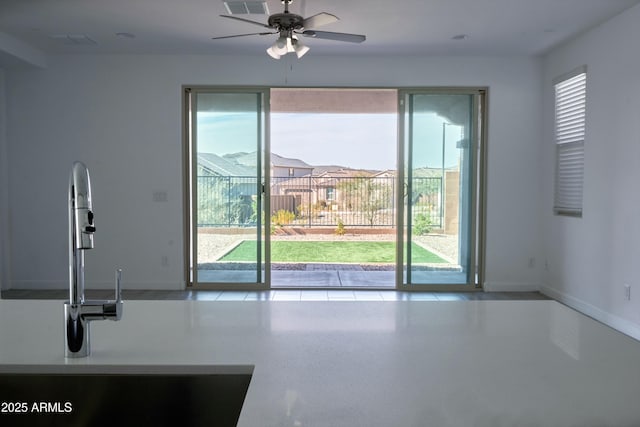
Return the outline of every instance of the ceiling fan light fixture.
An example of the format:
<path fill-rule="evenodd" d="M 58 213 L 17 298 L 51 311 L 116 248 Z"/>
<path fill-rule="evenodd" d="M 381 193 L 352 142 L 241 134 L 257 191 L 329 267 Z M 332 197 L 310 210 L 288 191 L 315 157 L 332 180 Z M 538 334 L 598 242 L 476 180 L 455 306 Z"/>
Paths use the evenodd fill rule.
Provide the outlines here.
<path fill-rule="evenodd" d="M 302 47 L 297 49 L 296 52 L 297 58 L 300 58 L 306 54 L 310 49 L 310 48 L 306 46 L 302 46 Z"/>
<path fill-rule="evenodd" d="M 272 50 L 279 55 L 285 55 L 288 51 L 288 46 L 290 42 L 288 38 L 283 36 L 280 36 L 274 43 L 271 47 Z"/>
<path fill-rule="evenodd" d="M 296 53 L 297 58 L 300 58 L 306 54 L 310 49 L 309 47 L 305 45 L 295 37 L 294 36 L 292 43 L 294 52 Z"/>
<path fill-rule="evenodd" d="M 270 56 L 275 59 L 280 59 L 281 57 L 282 56 L 274 51 L 273 46 L 272 46 L 267 49 L 266 50 L 266 51 L 269 55 Z"/>
<path fill-rule="evenodd" d="M 301 58 L 311 49 L 300 42 L 296 36 L 280 36 L 275 43 L 266 50 L 271 57 L 275 59 L 280 59 L 284 55 L 288 53 L 295 53 L 298 58 Z"/>

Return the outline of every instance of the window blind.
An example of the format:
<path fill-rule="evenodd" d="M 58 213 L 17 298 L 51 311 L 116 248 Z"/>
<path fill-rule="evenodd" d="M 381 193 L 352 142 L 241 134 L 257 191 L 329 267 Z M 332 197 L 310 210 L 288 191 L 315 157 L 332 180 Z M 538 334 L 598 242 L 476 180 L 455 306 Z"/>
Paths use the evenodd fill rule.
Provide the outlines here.
<path fill-rule="evenodd" d="M 558 214 L 582 216 L 584 164 L 584 150 L 586 107 L 586 69 L 583 67 L 575 73 L 561 80 L 555 84 L 555 122 L 556 166 L 554 210 Z"/>

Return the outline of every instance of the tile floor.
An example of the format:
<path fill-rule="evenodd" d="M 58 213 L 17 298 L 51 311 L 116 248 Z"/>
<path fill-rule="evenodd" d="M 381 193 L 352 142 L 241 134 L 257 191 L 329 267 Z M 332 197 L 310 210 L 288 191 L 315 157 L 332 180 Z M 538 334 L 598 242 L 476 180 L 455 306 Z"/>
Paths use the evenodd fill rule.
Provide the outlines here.
<path fill-rule="evenodd" d="M 549 298 L 538 292 L 408 292 L 389 290 L 354 290 L 332 289 L 327 290 L 312 289 L 306 290 L 237 291 L 221 291 L 189 290 L 183 291 L 123 290 L 123 300 L 183 300 L 228 301 L 259 300 L 268 301 L 455 301 L 478 300 L 548 300 Z M 58 299 L 63 300 L 68 298 L 68 292 L 64 290 L 8 290 L 1 293 L 1 299 Z M 108 299 L 113 297 L 112 291 L 108 290 L 104 291 L 86 290 L 86 299 Z"/>

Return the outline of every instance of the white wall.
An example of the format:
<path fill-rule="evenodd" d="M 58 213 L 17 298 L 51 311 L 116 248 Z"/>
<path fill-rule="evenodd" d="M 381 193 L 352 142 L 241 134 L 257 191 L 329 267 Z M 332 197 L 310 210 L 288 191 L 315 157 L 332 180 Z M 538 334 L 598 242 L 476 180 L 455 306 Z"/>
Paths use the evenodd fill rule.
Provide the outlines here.
<path fill-rule="evenodd" d="M 11 288 L 64 288 L 67 281 L 67 250 L 66 199 L 68 173 L 72 160 L 81 159 L 88 165 L 93 183 L 96 222 L 95 249 L 87 254 L 87 287 L 110 287 L 113 268 L 123 267 L 125 288 L 154 289 L 180 289 L 184 286 L 181 127 L 181 84 L 222 85 L 329 86 L 490 86 L 487 248 L 487 289 L 536 290 L 540 284 L 540 261 L 535 269 L 527 267 L 530 257 L 540 260 L 539 221 L 539 157 L 541 88 L 540 61 L 532 58 L 394 57 L 324 57 L 311 54 L 299 61 L 274 61 L 266 55 L 256 57 L 230 56 L 49 56 L 47 70 L 11 70 L 7 72 L 8 131 L 11 221 Z M 167 190 L 167 203 L 152 202 L 153 190 Z M 160 266 L 163 255 L 169 258 L 169 267 Z"/>
<path fill-rule="evenodd" d="M 26 66 L 46 68 L 46 57 L 44 53 L 28 44 L 5 33 L 0 32 L 0 67 L 7 66 L 15 66 L 22 67 Z"/>
<path fill-rule="evenodd" d="M 9 285 L 10 270 L 9 243 L 9 229 L 8 186 L 9 175 L 8 172 L 8 158 L 6 132 L 5 83 L 5 75 L 4 70 L 0 69 L 0 290 L 8 289 Z"/>
<path fill-rule="evenodd" d="M 548 272 L 544 272 L 545 292 L 623 331 L 640 338 L 640 279 L 638 267 L 640 260 L 640 134 L 640 57 L 637 46 L 640 39 L 640 5 L 611 20 L 552 52 L 544 58 L 544 97 L 543 101 L 544 141 L 542 168 L 543 184 L 543 245 L 548 261 Z M 585 146 L 585 170 L 583 215 L 582 219 L 561 217 L 552 215 L 554 160 L 553 125 L 553 79 L 583 64 L 587 64 L 587 122 Z M 624 283 L 632 285 L 632 301 L 624 301 L 623 287 Z"/>

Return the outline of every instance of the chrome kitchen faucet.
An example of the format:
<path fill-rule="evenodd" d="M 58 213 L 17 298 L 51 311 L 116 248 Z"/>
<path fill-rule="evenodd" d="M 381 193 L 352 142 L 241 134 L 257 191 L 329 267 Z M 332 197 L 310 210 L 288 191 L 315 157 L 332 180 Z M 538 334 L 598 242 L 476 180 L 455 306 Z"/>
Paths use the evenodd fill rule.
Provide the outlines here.
<path fill-rule="evenodd" d="M 105 300 L 85 301 L 84 294 L 84 251 L 94 247 L 93 235 L 96 230 L 92 208 L 91 186 L 88 168 L 81 162 L 77 161 L 73 163 L 69 181 L 68 205 L 69 221 L 69 274 L 70 280 L 69 293 L 69 301 L 64 303 L 65 331 L 65 358 L 87 357 L 90 353 L 90 321 L 97 320 L 121 320 L 123 305 L 121 297 L 121 278 L 122 270 L 118 269 L 116 273 L 115 286 L 115 300 Z"/>

